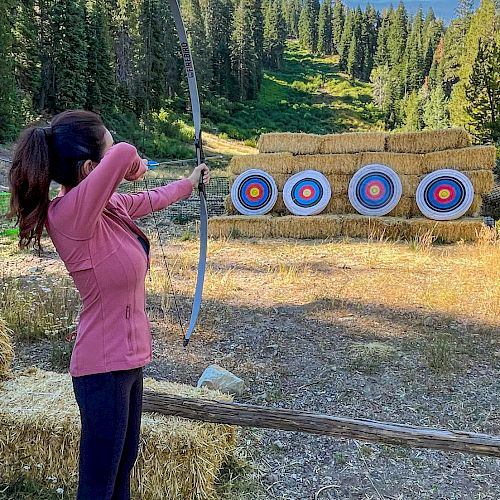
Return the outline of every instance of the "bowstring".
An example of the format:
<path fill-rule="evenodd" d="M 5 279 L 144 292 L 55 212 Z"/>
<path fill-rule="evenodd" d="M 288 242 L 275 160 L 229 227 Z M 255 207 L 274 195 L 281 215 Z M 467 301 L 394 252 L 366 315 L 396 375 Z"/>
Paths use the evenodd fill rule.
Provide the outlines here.
<path fill-rule="evenodd" d="M 143 180 L 146 190 L 150 206 L 157 237 L 161 251 L 162 257 L 173 299 L 175 309 L 180 329 L 182 335 L 184 335 L 184 326 L 177 297 L 173 283 L 172 277 L 163 245 L 160 231 L 153 205 L 148 183 L 146 178 L 147 172 Z M 152 29 L 151 22 L 151 0 L 148 0 L 148 32 L 147 43 L 146 62 L 147 66 L 146 73 L 146 90 L 145 115 L 143 119 L 142 150 L 145 151 L 146 121 L 149 115 L 149 105 L 151 70 L 151 33 Z M 165 320 L 165 311 L 162 304 L 161 310 Z M 150 268 L 149 274 L 151 282 L 152 281 Z"/>

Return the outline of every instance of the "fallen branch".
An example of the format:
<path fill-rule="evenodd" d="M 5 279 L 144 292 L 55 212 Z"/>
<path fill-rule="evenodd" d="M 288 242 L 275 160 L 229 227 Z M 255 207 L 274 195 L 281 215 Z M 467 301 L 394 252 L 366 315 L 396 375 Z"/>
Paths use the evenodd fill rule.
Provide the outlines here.
<path fill-rule="evenodd" d="M 367 420 L 359 420 L 287 409 L 277 409 L 245 404 L 187 398 L 148 391 L 145 391 L 143 399 L 143 411 L 149 411 L 196 420 L 247 427 L 265 428 L 325 435 L 340 438 L 347 438 L 409 447 L 438 449 L 448 451 L 500 457 L 500 437 L 476 433 L 437 429 L 396 424 Z"/>

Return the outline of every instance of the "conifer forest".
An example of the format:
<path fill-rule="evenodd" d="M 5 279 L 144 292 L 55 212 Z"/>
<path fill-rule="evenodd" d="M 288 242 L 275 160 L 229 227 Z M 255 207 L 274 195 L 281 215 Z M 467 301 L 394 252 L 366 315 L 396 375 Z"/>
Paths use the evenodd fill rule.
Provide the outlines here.
<path fill-rule="evenodd" d="M 403 2 L 380 11 L 371 6 L 352 8 L 341 0 L 215 0 L 181 0 L 181 7 L 193 54 L 205 127 L 217 134 L 254 144 L 260 133 L 275 130 L 327 133 L 353 129 L 353 125 L 323 118 L 326 110 L 316 105 L 316 113 L 302 113 L 299 119 L 281 119 L 291 106 L 299 107 L 322 92 L 332 75 L 345 79 L 346 87 L 368 85 L 371 95 L 370 102 L 362 102 L 368 111 L 362 128 L 416 130 L 463 126 L 472 133 L 478 143 L 500 141 L 500 6 L 497 0 L 458 0 L 454 18 L 446 23 L 431 10 L 411 12 Z M 4 0 L 0 7 L 0 144 L 12 141 L 23 126 L 69 108 L 84 108 L 99 112 L 119 139 L 141 142 L 144 150 L 163 158 L 186 155 L 192 132 L 189 126 L 187 88 L 178 40 L 167 2 L 159 0 Z M 319 73 L 310 76 L 311 86 L 291 89 L 303 96 L 295 103 L 288 92 L 276 100 L 280 106 L 270 106 L 271 87 L 265 87 L 266 80 L 278 79 L 284 68 L 288 79 L 304 70 L 304 54 L 318 62 Z"/>

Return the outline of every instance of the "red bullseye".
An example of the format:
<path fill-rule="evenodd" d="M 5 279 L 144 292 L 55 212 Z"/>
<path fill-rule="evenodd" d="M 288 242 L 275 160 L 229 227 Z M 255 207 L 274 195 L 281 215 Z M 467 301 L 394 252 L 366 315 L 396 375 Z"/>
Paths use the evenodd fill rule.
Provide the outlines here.
<path fill-rule="evenodd" d="M 367 184 L 366 189 L 366 196 L 371 199 L 375 200 L 380 198 L 384 196 L 385 192 L 384 185 L 380 182 L 376 181 L 372 181 Z"/>
<path fill-rule="evenodd" d="M 456 190 L 450 185 L 442 185 L 434 192 L 434 198 L 436 202 L 441 203 L 446 203 L 452 200 L 456 197 Z"/>
<path fill-rule="evenodd" d="M 310 199 L 315 195 L 315 191 L 314 187 L 306 185 L 307 186 L 303 186 L 300 190 L 299 193 L 300 198 L 306 200 Z"/>
<path fill-rule="evenodd" d="M 246 196 L 250 199 L 253 200 L 257 200 L 263 196 L 263 191 L 262 186 L 261 186 L 257 184 L 252 184 L 247 187 L 247 188 L 245 192 Z"/>

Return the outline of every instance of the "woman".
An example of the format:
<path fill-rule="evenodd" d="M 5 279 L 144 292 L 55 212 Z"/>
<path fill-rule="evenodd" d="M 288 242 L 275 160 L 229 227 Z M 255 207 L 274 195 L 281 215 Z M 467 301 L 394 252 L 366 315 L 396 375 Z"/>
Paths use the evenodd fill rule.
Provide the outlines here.
<path fill-rule="evenodd" d="M 78 500 L 130 499 L 130 473 L 138 453 L 142 398 L 142 369 L 151 359 L 151 337 L 145 309 L 145 278 L 149 263 L 149 240 L 132 220 L 189 197 L 203 174 L 203 183 L 209 182 L 209 171 L 205 164 L 199 165 L 188 178 L 152 190 L 148 193 L 124 194 L 114 192 L 122 180 L 134 181 L 141 178 L 147 170 L 146 161 L 141 159 L 132 145 L 124 143 L 114 145 L 111 135 L 97 115 L 86 111 L 68 111 L 55 116 L 49 128 L 29 128 L 21 134 L 9 175 L 11 187 L 11 215 L 17 218 L 22 249 L 33 243 L 38 249 L 44 226 L 79 291 L 83 304 L 70 366 L 75 396 L 79 406 L 82 426 L 80 448 Z M 62 185 L 59 196 L 49 202 L 49 187 L 52 179 Z"/>

